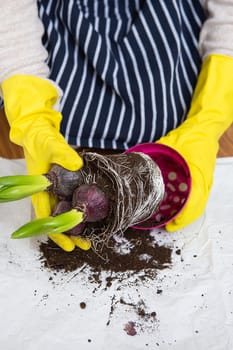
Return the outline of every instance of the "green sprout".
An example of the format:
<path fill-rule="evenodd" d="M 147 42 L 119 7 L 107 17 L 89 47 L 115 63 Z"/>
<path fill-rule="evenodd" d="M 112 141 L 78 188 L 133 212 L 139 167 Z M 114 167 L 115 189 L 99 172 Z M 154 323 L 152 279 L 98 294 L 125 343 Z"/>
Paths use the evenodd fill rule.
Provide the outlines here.
<path fill-rule="evenodd" d="M 44 218 L 36 219 L 29 222 L 22 226 L 14 232 L 12 233 L 11 238 L 16 239 L 25 238 L 34 236 L 61 233 L 71 229 L 83 221 L 84 217 L 83 213 L 75 209 L 71 209 L 71 210 L 65 213 L 55 216 L 51 216 Z"/>
<path fill-rule="evenodd" d="M 46 190 L 52 185 L 48 178 L 42 175 L 17 175 L 15 176 L 6 176 L 0 178 L 0 203 L 18 200 Z"/>

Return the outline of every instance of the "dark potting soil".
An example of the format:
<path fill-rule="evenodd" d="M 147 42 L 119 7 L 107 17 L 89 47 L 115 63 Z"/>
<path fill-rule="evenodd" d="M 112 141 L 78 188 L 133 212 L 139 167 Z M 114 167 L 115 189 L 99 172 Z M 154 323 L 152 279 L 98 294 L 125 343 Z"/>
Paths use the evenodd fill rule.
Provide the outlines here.
<path fill-rule="evenodd" d="M 116 241 L 113 237 L 109 243 L 113 246 L 110 248 L 104 246 L 101 254 L 98 254 L 93 250 L 84 251 L 78 248 L 71 252 L 66 252 L 61 249 L 50 240 L 40 244 L 41 259 L 45 267 L 57 271 L 62 270 L 66 272 L 74 271 L 81 268 L 83 266 L 87 265 L 95 272 L 107 271 L 114 272 L 124 272 L 128 271 L 137 272 L 144 270 L 155 270 L 167 268 L 171 265 L 172 248 L 164 246 L 158 245 L 149 231 L 138 230 L 130 228 L 123 234 L 123 242 Z M 127 247 L 131 247 L 125 253 L 124 248 L 127 241 Z"/>

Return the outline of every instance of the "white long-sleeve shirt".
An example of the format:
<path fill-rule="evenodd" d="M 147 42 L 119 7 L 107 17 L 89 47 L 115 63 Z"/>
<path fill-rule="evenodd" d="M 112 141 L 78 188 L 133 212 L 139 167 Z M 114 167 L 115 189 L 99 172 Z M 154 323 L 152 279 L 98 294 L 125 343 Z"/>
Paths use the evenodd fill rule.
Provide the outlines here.
<path fill-rule="evenodd" d="M 47 55 L 46 49 L 43 47 L 41 39 L 43 34 L 43 26 L 38 16 L 37 2 L 34 0 L 9 0 L 0 2 L 0 83 L 9 76 L 19 73 L 47 77 L 49 73 L 49 68 L 45 62 Z M 214 53 L 233 56 L 233 0 L 200 0 L 207 14 L 207 18 L 201 31 L 199 44 L 200 54 L 202 58 Z"/>

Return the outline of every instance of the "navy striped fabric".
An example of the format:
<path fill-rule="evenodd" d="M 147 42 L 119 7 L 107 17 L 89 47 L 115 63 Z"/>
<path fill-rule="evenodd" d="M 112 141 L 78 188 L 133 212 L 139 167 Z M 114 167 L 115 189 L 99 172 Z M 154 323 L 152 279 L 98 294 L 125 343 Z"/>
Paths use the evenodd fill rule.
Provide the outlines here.
<path fill-rule="evenodd" d="M 85 147 L 124 149 L 139 143 L 154 141 L 179 125 L 184 119 L 189 107 L 191 98 L 201 63 L 198 51 L 198 40 L 200 29 L 204 20 L 204 12 L 198 0 L 60 0 L 39 0 L 38 4 L 40 17 L 44 23 L 45 31 L 43 42 L 49 53 L 48 63 L 51 69 L 51 79 L 55 80 L 65 92 L 61 102 L 61 110 L 63 115 L 62 132 L 70 144 Z"/>

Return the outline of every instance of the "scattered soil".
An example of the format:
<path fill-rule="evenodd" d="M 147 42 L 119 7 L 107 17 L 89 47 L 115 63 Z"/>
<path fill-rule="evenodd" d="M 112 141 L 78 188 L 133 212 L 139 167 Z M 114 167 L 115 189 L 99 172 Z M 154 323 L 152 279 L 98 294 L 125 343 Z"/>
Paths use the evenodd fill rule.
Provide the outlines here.
<path fill-rule="evenodd" d="M 50 240 L 45 243 L 41 243 L 40 248 L 42 255 L 42 260 L 45 267 L 56 271 L 63 270 L 66 272 L 74 271 L 81 268 L 83 266 L 87 265 L 95 272 L 107 271 L 116 272 L 124 272 L 128 271 L 137 272 L 144 270 L 151 270 L 164 269 L 171 265 L 171 258 L 172 250 L 170 247 L 160 246 L 154 242 L 154 237 L 150 235 L 150 231 L 144 231 L 133 229 L 128 229 L 123 236 L 111 239 L 112 246 L 111 248 L 104 246 L 100 256 L 94 250 L 84 251 L 78 248 L 71 252 L 67 253 L 61 249 Z"/>
<path fill-rule="evenodd" d="M 57 246 L 50 239 L 45 243 L 40 243 L 41 261 L 44 267 L 50 270 L 55 274 L 59 271 L 70 272 L 77 271 L 77 275 L 83 274 L 88 277 L 88 282 L 92 289 L 94 295 L 99 289 L 103 290 L 107 290 L 113 286 L 108 318 L 106 321 L 106 326 L 110 325 L 115 313 L 123 307 L 125 314 L 126 322 L 122 325 L 122 329 L 127 335 L 132 336 L 138 335 L 142 332 L 154 332 L 159 323 L 156 310 L 151 309 L 143 295 L 140 294 L 140 285 L 156 280 L 158 271 L 172 267 L 172 258 L 173 248 L 159 245 L 150 231 L 143 231 L 130 228 L 123 235 L 111 238 L 112 247 L 108 247 L 104 246 L 102 253 L 98 255 L 95 250 L 83 251 L 78 248 L 68 254 Z M 136 298 L 125 295 L 124 288 L 125 285 L 131 286 L 136 294 Z M 133 319 L 127 320 L 127 310 L 134 310 L 134 315 Z M 155 292 L 162 295 L 160 280 Z M 83 300 L 80 304 L 80 308 L 85 310 L 87 305 Z M 179 250 L 175 253 L 179 255 Z"/>

